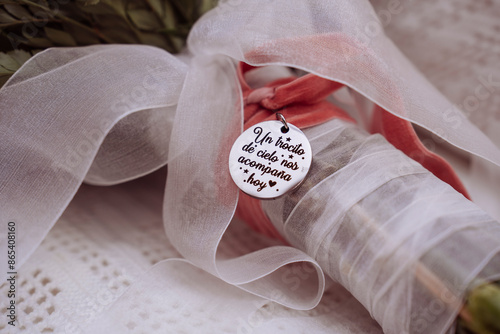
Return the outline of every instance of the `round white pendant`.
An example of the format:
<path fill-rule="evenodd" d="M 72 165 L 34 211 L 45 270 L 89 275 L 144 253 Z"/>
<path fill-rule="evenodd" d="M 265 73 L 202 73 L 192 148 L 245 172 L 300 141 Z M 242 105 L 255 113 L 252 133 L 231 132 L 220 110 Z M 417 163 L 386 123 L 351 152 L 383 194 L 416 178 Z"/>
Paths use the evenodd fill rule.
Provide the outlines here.
<path fill-rule="evenodd" d="M 229 167 L 232 178 L 237 186 L 246 194 L 261 199 L 273 199 L 285 194 L 299 185 L 307 175 L 312 161 L 312 151 L 309 141 L 302 131 L 294 125 L 289 124 L 285 127 L 281 121 L 265 121 L 252 126 L 241 134 L 234 143 L 229 156 Z"/>

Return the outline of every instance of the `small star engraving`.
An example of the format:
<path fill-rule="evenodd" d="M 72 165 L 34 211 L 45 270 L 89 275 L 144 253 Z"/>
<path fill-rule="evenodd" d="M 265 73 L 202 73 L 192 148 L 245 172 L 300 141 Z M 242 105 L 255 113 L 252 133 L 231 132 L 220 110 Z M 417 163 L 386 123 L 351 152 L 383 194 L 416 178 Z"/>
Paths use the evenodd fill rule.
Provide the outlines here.
<path fill-rule="evenodd" d="M 290 136 L 289 138 L 288 136 L 286 139 L 287 142 L 290 142 L 291 140 Z"/>
<path fill-rule="evenodd" d="M 245 174 L 249 172 L 248 169 L 245 169 L 244 172 Z"/>
<path fill-rule="evenodd" d="M 289 159 L 293 159 L 294 156 L 293 155 L 289 155 Z"/>

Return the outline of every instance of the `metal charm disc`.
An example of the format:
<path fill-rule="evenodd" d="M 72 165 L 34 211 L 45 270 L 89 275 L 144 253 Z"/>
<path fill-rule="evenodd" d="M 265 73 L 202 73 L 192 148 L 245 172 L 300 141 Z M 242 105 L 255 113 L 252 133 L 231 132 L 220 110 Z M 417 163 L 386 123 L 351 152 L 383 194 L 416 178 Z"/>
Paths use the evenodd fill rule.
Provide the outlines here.
<path fill-rule="evenodd" d="M 248 195 L 261 199 L 273 199 L 285 194 L 299 185 L 307 175 L 312 161 L 312 151 L 309 141 L 302 131 L 294 125 L 288 124 L 284 121 L 267 121 L 256 124 L 242 133 L 234 143 L 229 156 L 229 167 L 232 178 L 237 186 Z"/>

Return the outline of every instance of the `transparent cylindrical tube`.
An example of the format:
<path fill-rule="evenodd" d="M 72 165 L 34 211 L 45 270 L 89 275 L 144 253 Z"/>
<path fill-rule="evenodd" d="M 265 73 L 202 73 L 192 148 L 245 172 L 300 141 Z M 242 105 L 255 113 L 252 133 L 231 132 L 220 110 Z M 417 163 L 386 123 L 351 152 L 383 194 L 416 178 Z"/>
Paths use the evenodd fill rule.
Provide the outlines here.
<path fill-rule="evenodd" d="M 370 135 L 352 124 L 339 120 L 334 120 L 304 131 L 311 141 L 314 156 L 312 167 L 304 184 L 294 192 L 272 201 L 262 201 L 263 209 L 279 232 L 292 244 L 316 259 L 328 275 L 348 289 L 369 311 L 387 333 L 444 333 L 451 330 L 466 293 L 470 287 L 481 282 L 497 279 L 500 273 L 500 224 L 471 202 L 390 144 L 381 135 Z"/>

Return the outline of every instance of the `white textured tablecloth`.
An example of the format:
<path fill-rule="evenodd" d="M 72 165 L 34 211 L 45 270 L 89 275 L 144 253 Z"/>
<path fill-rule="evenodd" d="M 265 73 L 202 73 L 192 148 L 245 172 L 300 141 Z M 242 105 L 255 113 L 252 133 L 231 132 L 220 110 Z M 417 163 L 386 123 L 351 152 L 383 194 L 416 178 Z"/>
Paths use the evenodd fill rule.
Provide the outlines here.
<path fill-rule="evenodd" d="M 309 333 L 329 333 L 347 330 L 357 333 L 381 333 L 380 328 L 363 307 L 342 287 L 333 283 L 318 306 L 312 311 L 296 311 L 251 295 L 231 286 L 188 264 L 163 262 L 161 260 L 180 257 L 165 236 L 161 215 L 162 200 L 166 169 L 137 180 L 111 187 L 82 186 L 67 210 L 37 250 L 20 271 L 18 279 L 18 311 L 19 327 L 14 329 L 6 324 L 7 283 L 0 284 L 2 317 L 0 321 L 0 332 L 5 333 L 105 333 L 110 329 L 100 325 L 109 321 L 114 324 L 112 330 L 127 333 Z M 224 238 L 220 251 L 229 257 L 278 243 L 256 234 L 241 222 L 234 221 Z M 126 298 L 127 318 L 118 311 L 116 322 L 110 321 L 108 313 L 102 313 L 112 308 L 115 302 Z M 297 284 L 292 274 L 283 279 L 290 284 Z M 373 327 L 366 328 L 361 320 L 367 320 Z M 140 288 L 150 292 L 146 295 Z"/>

